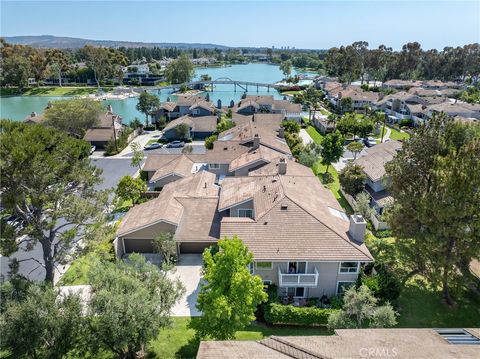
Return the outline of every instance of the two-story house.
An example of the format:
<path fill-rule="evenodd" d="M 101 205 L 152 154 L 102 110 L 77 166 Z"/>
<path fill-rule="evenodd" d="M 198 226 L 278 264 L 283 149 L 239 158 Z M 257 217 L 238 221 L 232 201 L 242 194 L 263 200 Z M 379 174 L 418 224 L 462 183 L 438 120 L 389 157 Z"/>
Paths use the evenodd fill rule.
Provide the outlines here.
<path fill-rule="evenodd" d="M 168 121 L 187 115 L 192 117 L 203 116 L 212 116 L 216 114 L 216 109 L 212 102 L 206 100 L 204 97 L 195 95 L 178 95 L 176 101 L 170 101 L 162 102 L 158 110 L 153 114 L 153 122 L 155 123 L 159 118 L 164 117 Z"/>

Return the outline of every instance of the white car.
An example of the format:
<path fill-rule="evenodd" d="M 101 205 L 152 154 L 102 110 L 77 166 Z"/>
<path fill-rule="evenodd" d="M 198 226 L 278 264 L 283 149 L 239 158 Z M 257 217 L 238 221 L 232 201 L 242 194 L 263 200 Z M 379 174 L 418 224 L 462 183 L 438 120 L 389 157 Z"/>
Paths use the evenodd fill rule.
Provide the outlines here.
<path fill-rule="evenodd" d="M 368 137 L 363 140 L 364 144 L 368 147 L 371 147 L 376 145 L 376 140 L 372 137 Z"/>

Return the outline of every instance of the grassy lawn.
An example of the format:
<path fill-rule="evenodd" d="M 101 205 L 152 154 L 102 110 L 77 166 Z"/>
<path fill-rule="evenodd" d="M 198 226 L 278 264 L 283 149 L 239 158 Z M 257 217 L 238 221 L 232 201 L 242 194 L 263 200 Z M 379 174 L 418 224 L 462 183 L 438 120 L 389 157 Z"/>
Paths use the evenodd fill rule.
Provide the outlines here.
<path fill-rule="evenodd" d="M 388 137 L 394 140 L 405 140 L 409 138 L 410 136 L 409 134 L 405 132 L 401 132 L 391 127 L 388 128 L 391 130 L 390 137 Z"/>
<path fill-rule="evenodd" d="M 465 293 L 460 297 L 455 297 L 457 305 L 451 308 L 444 304 L 442 300 L 441 292 L 430 289 L 419 276 L 407 282 L 399 298 L 399 310 L 398 327 L 462 327 L 464 328 L 480 326 L 480 298 L 471 293 Z"/>
<path fill-rule="evenodd" d="M 310 125 L 306 128 L 306 130 L 307 132 L 317 144 L 321 144 L 322 140 L 324 136 L 316 130 L 316 128 Z"/>
<path fill-rule="evenodd" d="M 296 94 L 299 94 L 303 92 L 303 90 L 296 90 L 292 91 L 284 91 L 279 94 L 284 95 L 288 95 L 292 96 Z"/>
<path fill-rule="evenodd" d="M 171 328 L 162 330 L 158 338 L 151 342 L 149 346 L 150 353 L 149 357 L 162 358 L 168 359 L 171 358 L 195 358 L 198 349 L 199 343 L 195 338 L 195 330 L 187 328 L 191 318 L 183 317 L 173 318 L 173 324 Z M 269 327 L 257 324 L 252 324 L 244 330 L 237 332 L 236 340 L 258 340 L 273 335 L 283 336 L 300 335 L 329 335 L 333 333 L 321 328 L 282 327 Z"/>
<path fill-rule="evenodd" d="M 1 88 L 1 95 L 4 96 L 18 95 L 25 96 L 75 96 L 93 94 L 98 91 L 97 87 L 69 87 L 66 86 L 62 87 L 33 87 L 21 90 L 14 88 Z M 103 87 L 103 91 L 107 92 L 113 89 L 110 87 Z"/>

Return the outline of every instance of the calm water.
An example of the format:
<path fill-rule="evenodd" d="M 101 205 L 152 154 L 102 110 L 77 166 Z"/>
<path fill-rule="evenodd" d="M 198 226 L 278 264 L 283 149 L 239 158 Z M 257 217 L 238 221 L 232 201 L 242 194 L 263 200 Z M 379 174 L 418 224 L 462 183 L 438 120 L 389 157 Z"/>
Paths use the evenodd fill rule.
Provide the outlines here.
<path fill-rule="evenodd" d="M 282 79 L 283 75 L 278 66 L 263 64 L 250 64 L 246 65 L 234 65 L 226 67 L 216 68 L 196 68 L 195 79 L 199 79 L 202 74 L 209 74 L 213 80 L 224 77 L 240 81 L 248 81 L 264 83 L 274 83 Z M 22 120 L 33 111 L 39 113 L 43 112 L 49 101 L 60 99 L 63 97 L 34 96 L 5 97 L 0 98 L 0 114 L 1 118 L 7 118 L 15 120 Z M 102 101 L 107 105 L 112 105 L 113 111 L 123 117 L 125 123 L 129 123 L 134 117 L 144 120 L 144 115 L 136 110 L 135 107 L 138 101 L 135 97 L 124 100 L 116 100 Z M 210 99 L 216 105 L 219 98 L 222 102 L 222 105 L 228 105 L 231 100 L 238 101 L 242 96 L 244 91 L 237 86 L 237 92 L 234 92 L 234 85 L 216 85 L 213 92 L 209 92 Z M 266 88 L 260 88 L 258 93 L 256 87 L 249 88 L 247 93 L 252 95 L 259 94 L 269 94 L 279 99 L 283 97 L 277 91 L 272 89 L 268 93 Z M 163 102 L 169 97 L 174 98 L 173 94 L 163 91 L 159 94 L 155 92 Z M 292 75 L 299 74 L 304 74 L 311 75 L 314 73 L 301 72 L 292 70 Z"/>

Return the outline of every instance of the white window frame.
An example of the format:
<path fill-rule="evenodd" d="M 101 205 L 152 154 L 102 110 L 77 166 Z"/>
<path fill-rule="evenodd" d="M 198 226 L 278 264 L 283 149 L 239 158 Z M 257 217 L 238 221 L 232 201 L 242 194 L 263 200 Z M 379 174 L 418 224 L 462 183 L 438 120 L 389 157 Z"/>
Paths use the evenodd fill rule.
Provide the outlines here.
<path fill-rule="evenodd" d="M 343 293 L 339 293 L 340 283 L 355 283 L 355 281 L 337 281 L 336 291 L 336 295 L 342 294 L 346 292 L 344 291 Z"/>
<path fill-rule="evenodd" d="M 290 295 L 288 294 L 289 288 L 293 288 L 295 292 L 295 296 L 294 294 L 293 298 L 306 298 L 306 287 L 286 287 L 286 293 L 288 297 Z M 303 288 L 303 296 L 297 296 L 296 294 L 296 290 L 299 288 Z"/>
<path fill-rule="evenodd" d="M 253 209 L 249 208 L 239 208 L 237 211 L 237 213 L 238 217 L 247 218 L 253 218 Z M 242 211 L 249 211 L 251 212 L 251 216 L 241 216 L 240 213 Z"/>
<path fill-rule="evenodd" d="M 358 274 L 359 272 L 360 262 L 349 262 L 345 261 L 347 262 L 339 262 L 339 268 L 338 273 L 341 274 Z M 356 263 L 357 265 L 354 272 L 350 271 L 344 272 L 346 271 L 342 271 L 342 263 Z M 353 268 L 351 267 L 347 268 L 349 269 L 349 270 Z"/>
<path fill-rule="evenodd" d="M 209 169 L 218 169 L 220 168 L 220 164 L 218 163 L 209 163 Z"/>
<path fill-rule="evenodd" d="M 308 274 L 308 261 L 288 261 L 287 266 L 287 272 L 284 274 Z M 305 273 L 298 273 L 298 269 L 299 265 L 298 264 L 301 263 L 305 263 Z M 290 273 L 288 272 L 290 267 L 290 263 L 295 263 L 295 267 L 297 271 L 296 273 Z"/>
<path fill-rule="evenodd" d="M 273 268 L 273 262 L 269 261 L 258 261 L 260 262 L 255 262 L 255 269 L 258 270 L 272 270 Z M 257 263 L 270 263 L 270 267 L 269 268 L 263 267 L 259 267 L 258 268 Z"/>

